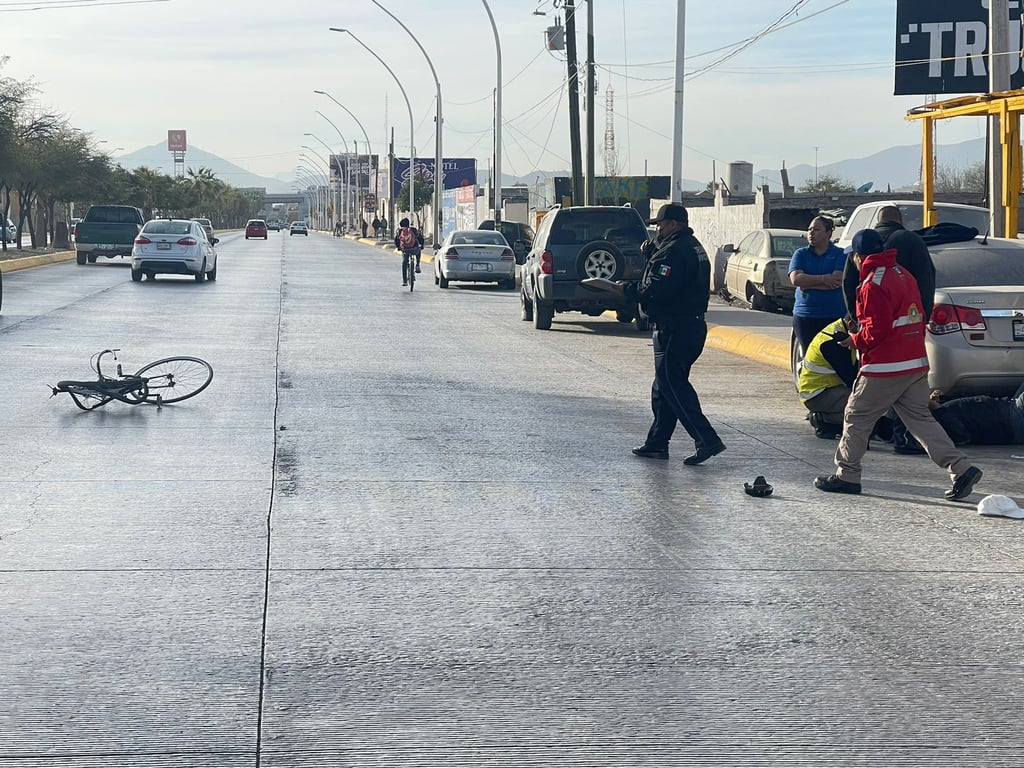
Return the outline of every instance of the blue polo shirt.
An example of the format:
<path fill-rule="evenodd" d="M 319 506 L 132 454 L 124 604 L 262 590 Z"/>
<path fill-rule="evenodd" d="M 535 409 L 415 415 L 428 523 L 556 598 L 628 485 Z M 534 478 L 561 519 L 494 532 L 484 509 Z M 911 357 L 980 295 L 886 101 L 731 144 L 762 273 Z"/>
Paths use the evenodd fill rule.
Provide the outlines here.
<path fill-rule="evenodd" d="M 793 316 L 835 319 L 843 317 L 847 312 L 843 292 L 841 286 L 831 290 L 810 290 L 796 289 Z M 847 258 L 843 250 L 831 243 L 824 254 L 819 255 L 808 245 L 796 250 L 791 259 L 788 270 L 789 274 L 797 269 L 809 275 L 827 275 L 836 271 L 843 272 Z"/>

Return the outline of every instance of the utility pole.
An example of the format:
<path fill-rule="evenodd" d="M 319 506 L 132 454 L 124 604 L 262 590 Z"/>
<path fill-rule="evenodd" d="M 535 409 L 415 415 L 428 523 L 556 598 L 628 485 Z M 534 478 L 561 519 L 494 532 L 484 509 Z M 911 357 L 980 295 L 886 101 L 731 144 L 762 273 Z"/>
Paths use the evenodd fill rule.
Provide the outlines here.
<path fill-rule="evenodd" d="M 1008 0 L 989 0 L 989 93 L 1010 91 L 1009 24 Z M 990 233 L 995 237 L 1006 237 L 1005 203 L 1011 202 L 1003 199 L 1007 193 L 1003 171 L 1004 165 L 1003 131 L 1005 127 L 999 115 L 990 116 L 989 147 L 989 163 L 990 167 L 988 197 L 992 224 Z"/>
<path fill-rule="evenodd" d="M 393 232 L 397 231 L 396 225 L 395 214 L 394 175 L 394 165 L 395 161 L 394 146 L 394 129 L 392 126 L 389 145 L 388 164 L 388 226 L 389 230 Z"/>
<path fill-rule="evenodd" d="M 568 107 L 571 151 L 572 202 L 575 206 L 583 199 L 582 154 L 580 145 L 579 86 L 576 43 L 575 12 L 574 0 L 565 0 L 565 19 L 569 98 Z"/>
<path fill-rule="evenodd" d="M 684 59 L 685 35 L 685 0 L 678 0 L 675 61 L 675 86 L 673 152 L 671 202 L 682 202 L 682 188 L 683 170 L 682 166 L 683 154 Z"/>
<path fill-rule="evenodd" d="M 592 205 L 596 203 L 595 184 L 595 112 L 596 84 L 595 80 L 593 0 L 586 0 L 587 4 L 587 76 L 586 80 L 587 88 L 585 101 L 586 111 L 587 154 L 586 161 L 586 184 L 584 198 L 584 205 Z"/>

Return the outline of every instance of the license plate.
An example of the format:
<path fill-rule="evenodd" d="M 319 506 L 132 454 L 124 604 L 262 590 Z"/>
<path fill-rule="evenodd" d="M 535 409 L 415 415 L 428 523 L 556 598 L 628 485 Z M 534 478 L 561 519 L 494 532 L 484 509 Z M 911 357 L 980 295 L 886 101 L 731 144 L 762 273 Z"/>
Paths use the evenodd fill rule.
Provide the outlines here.
<path fill-rule="evenodd" d="M 156 244 L 158 250 L 171 250 L 171 243 L 167 242 L 159 242 Z"/>
<path fill-rule="evenodd" d="M 491 265 L 484 263 L 472 263 L 469 268 L 473 271 L 491 271 Z"/>
<path fill-rule="evenodd" d="M 1024 341 L 1024 319 L 1013 319 L 1013 341 Z"/>
<path fill-rule="evenodd" d="M 99 250 L 113 250 L 116 246 L 109 244 L 100 244 L 94 247 Z"/>

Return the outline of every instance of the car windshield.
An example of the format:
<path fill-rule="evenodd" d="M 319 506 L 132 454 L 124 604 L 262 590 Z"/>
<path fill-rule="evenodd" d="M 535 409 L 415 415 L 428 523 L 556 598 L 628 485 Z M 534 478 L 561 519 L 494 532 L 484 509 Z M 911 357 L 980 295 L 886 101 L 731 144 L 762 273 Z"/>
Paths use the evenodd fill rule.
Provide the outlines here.
<path fill-rule="evenodd" d="M 144 227 L 142 231 L 148 234 L 159 234 L 180 235 L 189 234 L 191 231 L 191 223 L 179 221 L 150 221 Z"/>
<path fill-rule="evenodd" d="M 990 242 L 987 246 L 975 241 L 971 243 L 961 243 L 943 247 L 933 247 L 931 251 L 936 270 L 936 288 L 1001 285 L 1024 286 L 1024 247 L 1002 245 L 997 242 Z"/>
<path fill-rule="evenodd" d="M 807 241 L 805 237 L 801 236 L 773 236 L 771 249 L 773 258 L 780 258 L 791 259 L 795 251 L 807 245 Z"/>
<path fill-rule="evenodd" d="M 621 239 L 634 239 L 638 244 L 647 239 L 647 233 L 642 220 L 634 209 L 627 208 L 563 210 L 554 222 L 550 236 L 552 244 L 583 244 L 597 240 Z"/>
<path fill-rule="evenodd" d="M 975 228 L 982 234 L 989 232 L 989 211 L 982 209 L 962 208 L 944 205 L 939 202 L 936 206 L 939 222 L 951 222 Z M 918 230 L 923 228 L 923 205 L 900 205 L 904 228 L 912 230 Z"/>
<path fill-rule="evenodd" d="M 452 244 L 465 244 L 494 245 L 507 246 L 507 241 L 501 234 L 493 231 L 481 230 L 477 231 L 465 231 L 452 233 Z"/>

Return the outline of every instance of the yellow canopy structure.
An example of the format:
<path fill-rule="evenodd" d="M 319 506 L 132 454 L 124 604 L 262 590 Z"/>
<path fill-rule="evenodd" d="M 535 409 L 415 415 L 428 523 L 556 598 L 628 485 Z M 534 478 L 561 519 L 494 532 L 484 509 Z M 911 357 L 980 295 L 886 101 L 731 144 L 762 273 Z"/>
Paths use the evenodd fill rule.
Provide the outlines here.
<path fill-rule="evenodd" d="M 1018 231 L 1019 200 L 1022 187 L 1022 154 L 1020 138 L 1020 116 L 1024 109 L 1024 89 L 986 94 L 958 97 L 913 108 L 907 112 L 906 120 L 922 120 L 923 131 L 922 150 L 922 184 L 925 226 L 937 224 L 937 212 L 934 207 L 934 121 L 961 116 L 1000 116 L 1000 139 L 1002 150 L 1004 183 L 999 204 L 1003 207 L 1006 234 L 1015 238 Z"/>

